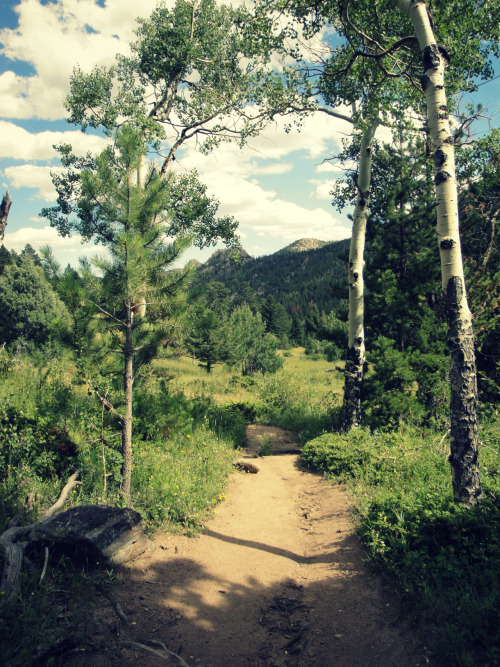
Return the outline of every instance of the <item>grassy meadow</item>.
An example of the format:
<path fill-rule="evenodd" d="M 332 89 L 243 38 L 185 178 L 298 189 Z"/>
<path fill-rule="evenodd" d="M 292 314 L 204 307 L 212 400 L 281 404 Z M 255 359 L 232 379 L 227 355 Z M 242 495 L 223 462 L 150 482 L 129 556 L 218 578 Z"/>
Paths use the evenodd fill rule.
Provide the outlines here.
<path fill-rule="evenodd" d="M 484 498 L 476 508 L 467 511 L 452 503 L 447 431 L 417 428 L 409 422 L 387 431 L 358 430 L 346 435 L 333 433 L 342 397 L 342 365 L 307 356 L 302 347 L 282 352 L 286 365 L 274 375 L 243 376 L 218 364 L 209 375 L 189 357 L 164 355 L 145 370 L 136 387 L 132 487 L 133 507 L 142 514 L 147 530 L 181 530 L 194 536 L 224 497 L 227 478 L 245 440 L 245 426 L 250 423 L 266 423 L 293 430 L 303 444 L 302 465 L 333 480 L 346 483 L 355 503 L 354 523 L 369 562 L 401 600 L 401 612 L 407 620 L 425 626 L 437 660 L 448 666 L 500 665 L 500 481 L 500 421 L 493 409 L 484 417 L 481 429 L 481 467 Z M 75 380 L 75 369 L 69 357 L 59 353 L 38 355 L 0 351 L 0 529 L 5 530 L 14 515 L 29 524 L 55 501 L 72 467 L 81 470 L 82 485 L 73 493 L 69 504 L 105 503 L 123 505 L 119 490 L 121 458 L 119 429 L 89 391 Z M 91 605 L 76 604 L 74 600 L 91 599 L 113 586 L 114 572 L 96 569 L 91 563 L 77 563 L 66 557 L 51 560 L 48 573 L 41 585 L 36 581 L 44 558 L 41 550 L 29 555 L 35 570 L 26 571 L 22 593 L 16 604 L 3 604 L 0 614 L 0 651 L 8 665 L 28 665 L 48 659 L 59 665 L 50 648 L 69 635 L 83 637 Z"/>

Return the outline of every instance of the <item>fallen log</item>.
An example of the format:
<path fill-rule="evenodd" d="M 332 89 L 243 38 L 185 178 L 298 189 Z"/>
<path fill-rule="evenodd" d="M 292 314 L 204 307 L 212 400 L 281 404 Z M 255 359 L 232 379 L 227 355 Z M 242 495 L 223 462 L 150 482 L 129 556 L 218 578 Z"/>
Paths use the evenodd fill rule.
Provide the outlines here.
<path fill-rule="evenodd" d="M 35 527 L 36 540 L 44 543 L 57 544 L 61 546 L 77 547 L 94 555 L 97 559 L 101 558 L 107 565 L 116 566 L 135 559 L 151 548 L 151 543 L 142 530 L 142 519 L 140 514 L 129 508 L 123 508 L 108 506 L 87 505 L 74 507 L 53 517 L 49 521 L 45 521 Z"/>
<path fill-rule="evenodd" d="M 2 599 L 11 599 L 20 592 L 20 578 L 25 550 L 35 542 L 47 546 L 70 547 L 78 552 L 84 552 L 106 565 L 116 566 L 134 559 L 154 547 L 142 530 L 141 518 L 140 514 L 128 508 L 91 505 L 74 507 L 58 514 L 54 514 L 62 508 L 72 488 L 80 483 L 77 479 L 79 475 L 78 470 L 69 479 L 57 501 L 45 513 L 39 521 L 25 526 L 11 526 L 0 537 L 0 546 L 4 552 L 4 566 L 0 588 Z"/>

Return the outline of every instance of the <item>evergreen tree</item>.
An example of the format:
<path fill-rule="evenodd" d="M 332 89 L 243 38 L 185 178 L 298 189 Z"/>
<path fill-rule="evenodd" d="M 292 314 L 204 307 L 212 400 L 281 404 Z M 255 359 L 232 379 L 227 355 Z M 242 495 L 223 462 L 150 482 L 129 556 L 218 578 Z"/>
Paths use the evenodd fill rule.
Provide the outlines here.
<path fill-rule="evenodd" d="M 248 358 L 254 348 L 264 336 L 265 330 L 265 325 L 259 312 L 254 314 L 246 303 L 234 309 L 230 316 L 225 329 L 225 339 L 224 343 L 225 351 L 225 361 L 230 367 L 240 363 L 244 374 L 248 366 Z"/>
<path fill-rule="evenodd" d="M 230 290 L 220 281 L 210 281 L 206 287 L 204 298 L 207 307 L 215 312 L 220 316 L 225 315 L 228 313 L 230 306 Z"/>
<path fill-rule="evenodd" d="M 212 368 L 215 364 L 220 363 L 224 360 L 224 344 L 223 325 L 219 315 L 214 310 L 198 308 L 192 314 L 188 324 L 189 330 L 184 342 L 189 352 L 200 362 L 199 365 L 205 368 L 207 373 L 210 373 Z"/>
<path fill-rule="evenodd" d="M 273 332 L 276 325 L 277 317 L 277 305 L 275 297 L 273 295 L 269 295 L 266 299 L 262 307 L 261 311 L 262 319 L 268 332 Z"/>
<path fill-rule="evenodd" d="M 6 265 L 0 277 L 0 311 L 3 315 L 0 319 L 0 342 L 9 344 L 21 338 L 39 345 L 45 343 L 53 332 L 56 325 L 63 322 L 67 317 L 66 309 L 47 280 L 42 269 L 34 264 L 29 254 L 25 254 L 17 263 L 11 263 Z"/>
<path fill-rule="evenodd" d="M 41 266 L 41 262 L 40 258 L 37 253 L 32 246 L 28 243 L 27 243 L 21 253 L 20 257 L 29 256 L 35 265 L 36 266 Z"/>
<path fill-rule="evenodd" d="M 436 212 L 427 205 L 433 189 L 432 174 L 426 155 L 426 142 L 418 136 L 414 138 L 409 134 L 396 145 L 384 145 L 374 158 L 374 173 L 372 189 L 370 223 L 367 234 L 369 251 L 367 256 L 366 285 L 368 295 L 366 309 L 367 328 L 373 341 L 380 335 L 393 340 L 399 350 L 418 349 L 423 352 L 443 354 L 445 350 L 446 325 L 440 302 L 439 254 L 435 242 Z"/>
<path fill-rule="evenodd" d="M 284 366 L 284 358 L 278 355 L 277 352 L 279 345 L 279 341 L 277 337 L 271 333 L 267 333 L 261 338 L 256 340 L 245 358 L 243 371 L 244 375 L 252 375 L 257 372 L 261 372 L 263 375 L 267 373 L 274 373 Z"/>
<path fill-rule="evenodd" d="M 303 320 L 297 312 L 292 312 L 292 320 L 290 333 L 290 337 L 292 341 L 298 346 L 303 346 L 305 342 L 305 329 Z"/>
<path fill-rule="evenodd" d="M 181 296 L 187 273 L 168 270 L 181 251 L 191 242 L 190 238 L 179 237 L 171 246 L 165 242 L 169 228 L 168 210 L 171 195 L 169 179 L 161 179 L 157 170 L 152 165 L 143 184 L 136 177 L 146 154 L 146 147 L 140 133 L 126 125 L 116 134 L 114 146 L 107 148 L 93 162 L 93 168 L 82 171 L 80 181 L 81 187 L 78 207 L 88 219 L 92 218 L 100 232 L 100 240 L 106 243 L 108 255 L 96 258 L 89 262 L 83 259 L 79 278 L 69 271 L 60 276 L 60 289 L 73 312 L 74 340 L 80 351 L 80 366 L 86 381 L 107 410 L 119 420 L 122 433 L 122 492 L 129 503 L 131 489 L 133 403 L 133 389 L 139 368 L 152 359 L 183 304 Z M 53 263 L 53 272 L 57 274 L 57 266 Z M 106 397 L 109 391 L 111 400 Z"/>
<path fill-rule="evenodd" d="M 0 245 L 0 276 L 3 272 L 5 267 L 14 262 L 15 260 L 11 252 L 6 249 L 4 245 Z"/>

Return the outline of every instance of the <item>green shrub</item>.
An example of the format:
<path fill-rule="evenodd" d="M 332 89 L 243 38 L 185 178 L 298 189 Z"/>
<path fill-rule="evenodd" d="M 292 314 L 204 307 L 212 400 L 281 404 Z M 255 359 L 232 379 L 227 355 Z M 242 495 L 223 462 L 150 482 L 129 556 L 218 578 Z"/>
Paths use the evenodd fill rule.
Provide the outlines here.
<path fill-rule="evenodd" d="M 204 396 L 195 400 L 204 419 L 204 423 L 218 436 L 232 441 L 234 447 L 243 447 L 246 442 L 246 425 L 255 419 L 255 409 L 253 406 L 240 403 L 230 403 L 220 406 L 209 396 Z"/>
<path fill-rule="evenodd" d="M 14 471 L 18 473 L 23 470 L 27 476 L 31 474 L 50 479 L 63 474 L 76 459 L 77 448 L 66 430 L 48 426 L 41 426 L 33 419 L 26 417 L 22 411 L 18 412 L 13 408 L 3 408 L 0 412 L 0 479 L 6 479 Z"/>
<path fill-rule="evenodd" d="M 152 440 L 160 436 L 165 438 L 176 431 L 191 432 L 194 423 L 200 421 L 202 416 L 200 408 L 196 402 L 185 397 L 182 392 L 170 393 L 166 382 L 162 379 L 159 384 L 159 388 L 155 391 L 148 387 L 142 390 L 136 390 L 134 398 L 134 433 L 137 438 Z"/>
<path fill-rule="evenodd" d="M 348 434 L 343 435 L 328 433 L 322 435 L 306 443 L 303 448 L 301 456 L 301 463 L 308 468 L 324 473 L 328 477 L 336 477 L 343 481 L 361 474 L 362 468 L 367 468 L 375 457 L 372 444 L 364 431 L 352 431 Z"/>

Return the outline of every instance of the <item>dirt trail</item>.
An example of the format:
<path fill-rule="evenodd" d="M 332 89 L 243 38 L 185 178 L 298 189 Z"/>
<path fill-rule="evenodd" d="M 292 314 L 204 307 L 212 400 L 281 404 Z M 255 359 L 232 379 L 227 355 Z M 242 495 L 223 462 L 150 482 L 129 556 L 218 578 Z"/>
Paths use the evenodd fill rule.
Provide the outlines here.
<path fill-rule="evenodd" d="M 361 548 L 351 529 L 349 504 L 344 489 L 298 468 L 298 455 L 288 454 L 251 460 L 260 468 L 258 474 L 235 473 L 230 481 L 226 499 L 199 538 L 165 535 L 156 536 L 156 551 L 121 570 L 121 582 L 114 594 L 132 625 L 118 627 L 116 614 L 108 603 L 96 613 L 96 631 L 92 639 L 94 650 L 87 654 L 87 665 L 166 665 L 165 661 L 142 649 L 123 646 L 125 641 L 158 641 L 180 655 L 189 666 L 222 667 L 254 666 L 347 667 L 403 667 L 429 664 L 416 639 L 391 625 L 392 605 L 382 594 L 379 582 L 363 567 Z M 249 453 L 257 449 L 262 432 L 271 437 L 276 451 L 296 447 L 290 435 L 277 429 L 249 427 Z"/>

